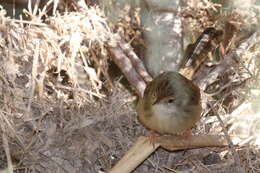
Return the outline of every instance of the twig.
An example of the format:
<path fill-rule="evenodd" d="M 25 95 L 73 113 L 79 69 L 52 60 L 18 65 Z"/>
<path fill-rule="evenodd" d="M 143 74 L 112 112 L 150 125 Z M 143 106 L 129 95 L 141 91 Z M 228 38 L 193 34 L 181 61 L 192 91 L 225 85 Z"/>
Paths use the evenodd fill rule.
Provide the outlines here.
<path fill-rule="evenodd" d="M 245 171 L 241 166 L 241 162 L 238 154 L 236 150 L 235 149 L 234 144 L 233 144 L 231 139 L 228 133 L 222 120 L 219 115 L 215 112 L 214 107 L 210 104 L 209 104 L 211 108 L 211 109 L 213 112 L 217 117 L 218 121 L 219 121 L 225 135 L 225 137 L 229 144 L 230 149 L 233 155 L 235 163 L 237 167 L 237 171 L 240 173 L 245 173 Z"/>
<path fill-rule="evenodd" d="M 6 155 L 8 167 L 7 169 L 7 173 L 13 173 L 13 169 L 12 162 L 11 158 L 10 151 L 7 138 L 6 136 L 3 128 L 2 125 L 1 125 L 3 133 L 2 134 L 3 145 Z"/>
<path fill-rule="evenodd" d="M 192 136 L 188 137 L 178 136 L 161 136 L 156 138 L 156 142 L 158 142 L 162 148 L 163 148 L 170 151 L 176 151 L 190 149 L 198 148 L 211 147 L 223 147 L 228 146 L 228 144 L 224 137 L 225 136 L 215 135 L 200 135 L 198 136 Z"/>
<path fill-rule="evenodd" d="M 37 127 L 36 123 L 32 117 L 31 108 L 32 103 L 34 96 L 36 86 L 37 72 L 39 56 L 40 56 L 39 54 L 40 44 L 38 40 L 36 43 L 35 53 L 34 51 L 33 59 L 32 70 L 31 74 L 30 89 L 29 97 L 28 101 L 27 112 L 23 118 L 24 121 L 28 127 L 34 131 L 37 131 Z"/>
<path fill-rule="evenodd" d="M 239 63 L 237 57 L 240 57 L 243 51 L 247 50 L 258 42 L 260 42 L 260 31 L 257 32 L 253 33 L 251 36 L 242 43 L 239 46 L 239 47 L 234 50 L 231 50 L 229 53 L 225 55 L 223 60 L 221 61 L 220 62 L 218 66 L 204 77 L 202 80 L 198 81 L 198 83 L 199 87 L 203 90 L 205 90 L 207 86 L 216 80 L 218 76 L 219 76 L 232 67 L 237 67 Z"/>
<path fill-rule="evenodd" d="M 110 173 L 128 173 L 132 171 L 140 164 L 151 154 L 159 147 L 159 144 L 155 144 L 154 147 L 150 142 L 149 138 L 141 136 L 137 140 L 133 145 L 127 152 L 121 160 L 111 169 Z"/>
<path fill-rule="evenodd" d="M 224 90 L 232 85 L 232 81 L 229 81 L 228 83 L 221 87 L 219 88 L 221 89 L 217 89 L 219 90 L 213 93 L 207 94 L 207 96 L 211 97 L 215 96 L 219 94 Z"/>
<path fill-rule="evenodd" d="M 33 25 L 46 27 L 49 26 L 44 23 L 30 21 L 22 20 L 12 19 L 8 19 L 6 20 L 10 22 L 21 23 Z"/>
<path fill-rule="evenodd" d="M 135 53 L 130 45 L 127 43 L 121 38 L 120 39 L 120 40 L 119 44 L 122 49 L 128 56 L 128 57 L 133 65 L 135 69 L 138 73 L 143 78 L 145 82 L 149 82 L 153 79 L 152 78 L 148 73 L 143 63 L 140 59 Z"/>
<path fill-rule="evenodd" d="M 17 141 L 17 143 L 22 149 L 24 151 L 26 147 L 25 147 L 23 139 L 17 134 L 13 124 L 11 124 L 11 122 L 7 119 L 9 118 L 6 118 L 11 115 L 11 113 L 2 111 L 0 111 L 0 120 L 1 124 L 0 122 L 1 126 L 2 124 L 6 124 L 14 137 L 16 137 Z M 8 115 L 8 116 L 5 116 L 5 114 Z M 3 127 L 2 128 L 3 130 Z"/>
<path fill-rule="evenodd" d="M 164 136 L 156 137 L 155 139 L 155 143 L 151 144 L 149 137 L 145 137 L 143 136 L 139 137 L 133 145 L 118 163 L 111 169 L 110 173 L 122 173 L 120 172 L 128 173 L 132 171 L 160 146 L 165 149 L 171 151 L 175 151 L 194 148 L 211 147 L 224 147 L 229 145 L 226 141 L 224 136 L 214 135 L 207 135 L 201 136 L 203 135 L 199 136 L 192 136 L 188 138 L 187 137 L 179 136 Z"/>
<path fill-rule="evenodd" d="M 103 98 L 103 100 L 105 96 L 102 94 L 97 93 L 81 88 L 77 88 L 71 87 L 60 85 L 58 85 L 54 86 L 60 89 L 65 89 L 73 91 L 78 91 L 86 93 L 90 95 L 91 95 L 95 96 L 99 98 Z"/>
<path fill-rule="evenodd" d="M 135 89 L 140 98 L 142 96 L 145 89 L 146 85 L 145 81 L 144 81 L 133 66 L 131 62 L 122 50 L 121 48 L 117 47 L 109 47 L 110 54 L 111 54 L 114 61 L 121 70 L 129 82 Z"/>

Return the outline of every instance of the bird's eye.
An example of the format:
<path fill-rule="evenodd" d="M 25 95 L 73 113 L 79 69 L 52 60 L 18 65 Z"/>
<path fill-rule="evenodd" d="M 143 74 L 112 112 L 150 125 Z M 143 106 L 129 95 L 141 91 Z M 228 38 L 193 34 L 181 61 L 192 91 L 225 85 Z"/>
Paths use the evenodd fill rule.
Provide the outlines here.
<path fill-rule="evenodd" d="M 167 102 L 169 103 L 173 103 L 174 101 L 174 99 L 172 97 L 170 100 L 169 98 Z"/>

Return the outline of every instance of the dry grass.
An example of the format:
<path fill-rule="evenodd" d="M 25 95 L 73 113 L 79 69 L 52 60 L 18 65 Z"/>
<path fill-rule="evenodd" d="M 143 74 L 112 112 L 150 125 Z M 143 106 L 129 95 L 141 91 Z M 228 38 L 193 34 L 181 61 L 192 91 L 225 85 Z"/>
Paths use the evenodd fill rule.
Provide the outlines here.
<path fill-rule="evenodd" d="M 107 43 L 113 41 L 113 35 L 104 15 L 98 8 L 91 8 L 83 12 L 74 12 L 47 18 L 45 23 L 36 17 L 30 21 L 16 20 L 6 17 L 3 9 L 0 10 L 0 84 L 1 88 L 0 101 L 1 143 L 0 152 L 0 169 L 6 169 L 24 172 L 97 172 L 103 170 L 109 170 L 122 156 L 139 135 L 145 135 L 145 130 L 137 120 L 131 93 L 122 86 L 119 81 L 113 81 L 115 86 L 109 94 L 105 92 L 107 88 L 111 90 L 110 79 L 107 72 L 109 56 L 106 49 Z M 238 68 L 232 69 L 227 74 L 229 80 L 219 79 L 218 87 L 221 91 L 210 100 L 214 109 L 224 120 L 225 125 L 229 125 L 228 133 L 239 136 L 238 140 L 244 144 L 244 148 L 236 148 L 243 168 L 248 172 L 260 172 L 259 107 L 259 65 L 260 47 L 258 42 L 241 54 L 241 62 Z M 233 154 L 227 149 L 209 148 L 170 153 L 160 149 L 135 170 L 135 172 L 175 172 L 179 171 L 202 172 L 235 172 Z M 222 132 L 222 128 L 207 106 L 204 115 L 197 129 L 201 133 L 207 133 L 218 134 Z M 122 33 L 128 32 L 127 40 L 132 40 L 128 37 L 140 37 L 139 33 L 135 34 L 132 28 L 121 28 Z M 220 88 L 230 81 L 229 87 Z M 121 21 L 121 25 L 125 27 L 127 21 Z"/>

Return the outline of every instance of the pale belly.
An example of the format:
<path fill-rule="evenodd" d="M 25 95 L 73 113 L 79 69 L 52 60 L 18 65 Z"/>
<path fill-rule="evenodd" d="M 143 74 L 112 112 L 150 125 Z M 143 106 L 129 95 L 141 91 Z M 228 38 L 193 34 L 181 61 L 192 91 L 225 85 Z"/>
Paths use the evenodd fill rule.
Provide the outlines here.
<path fill-rule="evenodd" d="M 169 109 L 165 110 L 164 111 L 164 107 L 156 107 L 152 110 L 153 112 L 152 116 L 151 116 L 145 121 L 143 121 L 148 128 L 162 134 L 166 133 L 169 134 L 176 134 L 181 133 L 193 127 L 195 124 L 200 118 L 201 110 L 201 106 L 197 105 L 199 106 L 194 106 L 193 111 L 188 113 L 186 112 L 174 110 L 179 108 L 172 108 L 169 113 Z M 178 112 L 178 114 L 175 113 Z"/>

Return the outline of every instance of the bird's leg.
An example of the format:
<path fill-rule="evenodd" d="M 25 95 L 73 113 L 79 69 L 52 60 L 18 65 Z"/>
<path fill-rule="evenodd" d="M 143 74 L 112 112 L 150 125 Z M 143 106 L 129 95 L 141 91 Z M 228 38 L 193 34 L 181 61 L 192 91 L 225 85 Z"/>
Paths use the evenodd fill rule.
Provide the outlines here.
<path fill-rule="evenodd" d="M 186 146 L 185 144 L 185 148 L 188 148 L 186 149 L 185 149 L 183 154 L 185 154 L 187 150 L 190 145 L 190 139 L 189 139 L 193 134 L 192 135 L 192 130 L 190 129 L 185 130 L 182 134 L 183 138 L 184 136 L 187 141 Z"/>
<path fill-rule="evenodd" d="M 152 146 L 155 147 L 155 141 L 156 135 L 155 131 L 151 130 L 149 132 L 148 138 L 149 137 L 150 144 L 154 145 Z"/>
<path fill-rule="evenodd" d="M 219 46 L 220 53 L 222 58 L 224 58 L 226 50 L 225 49 L 223 44 L 221 42 Z"/>
<path fill-rule="evenodd" d="M 186 130 L 182 133 L 182 136 L 187 137 L 187 138 L 191 136 L 192 136 L 192 130 L 190 129 Z"/>

